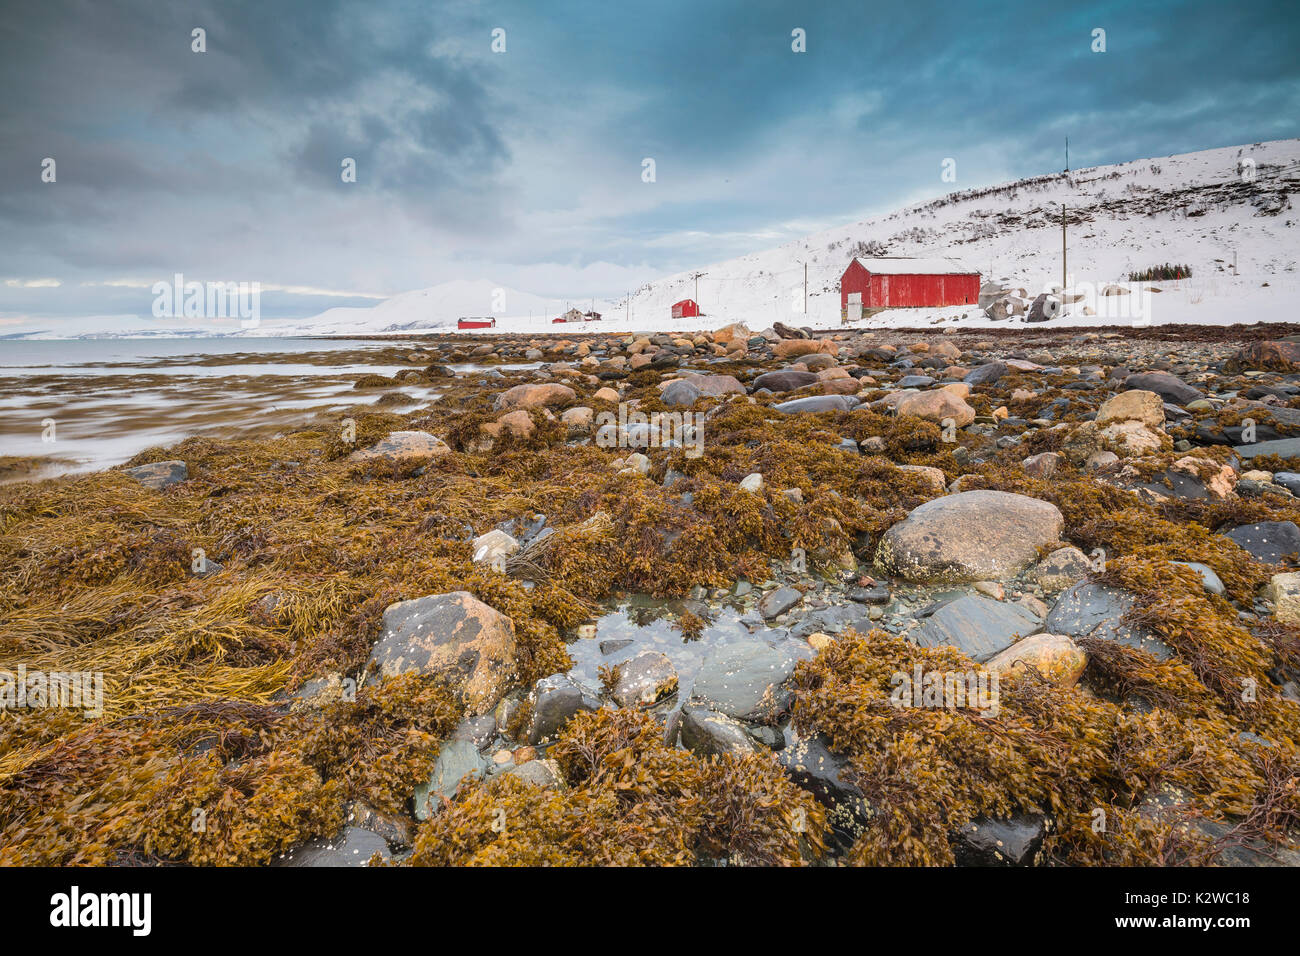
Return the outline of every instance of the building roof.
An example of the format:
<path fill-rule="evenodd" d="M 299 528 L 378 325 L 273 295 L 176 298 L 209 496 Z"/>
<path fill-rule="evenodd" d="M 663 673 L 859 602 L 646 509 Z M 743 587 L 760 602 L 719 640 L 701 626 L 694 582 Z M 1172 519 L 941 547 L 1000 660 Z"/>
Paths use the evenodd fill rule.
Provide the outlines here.
<path fill-rule="evenodd" d="M 956 274 L 967 275 L 978 274 L 978 270 L 969 268 L 956 259 L 944 257 L 918 258 L 901 257 L 855 257 L 856 261 L 873 274 L 889 275 Z"/>

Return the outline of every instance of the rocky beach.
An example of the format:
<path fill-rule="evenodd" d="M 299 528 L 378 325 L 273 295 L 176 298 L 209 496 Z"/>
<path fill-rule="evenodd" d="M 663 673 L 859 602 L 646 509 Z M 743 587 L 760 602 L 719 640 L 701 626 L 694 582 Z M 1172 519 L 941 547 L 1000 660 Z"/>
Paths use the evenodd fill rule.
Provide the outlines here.
<path fill-rule="evenodd" d="M 474 865 L 1296 865 L 1300 839 L 1300 326 L 832 332 L 736 325 L 711 332 L 418 338 L 372 353 L 378 371 L 350 375 L 357 402 L 330 407 L 141 451 L 120 467 L 0 485 L 0 864 Z M 69 675 L 94 675 L 97 703 L 69 705 Z"/>

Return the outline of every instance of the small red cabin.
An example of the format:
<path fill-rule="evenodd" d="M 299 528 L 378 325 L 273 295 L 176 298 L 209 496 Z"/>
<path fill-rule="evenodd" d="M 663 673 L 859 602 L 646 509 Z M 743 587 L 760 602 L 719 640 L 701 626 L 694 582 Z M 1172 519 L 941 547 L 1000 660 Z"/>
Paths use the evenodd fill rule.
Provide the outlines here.
<path fill-rule="evenodd" d="M 843 273 L 841 281 L 841 299 L 842 315 L 847 315 L 850 296 L 858 296 L 863 308 L 891 308 L 944 306 L 978 304 L 980 274 L 949 258 L 874 257 L 853 259 Z"/>
<path fill-rule="evenodd" d="M 672 305 L 672 318 L 677 319 L 688 317 L 696 317 L 700 315 L 698 303 L 691 299 L 684 299 Z"/>
<path fill-rule="evenodd" d="M 496 322 L 494 317 L 486 317 L 484 318 L 462 318 L 458 319 L 458 329 L 467 329 L 488 328 L 495 327 Z"/>

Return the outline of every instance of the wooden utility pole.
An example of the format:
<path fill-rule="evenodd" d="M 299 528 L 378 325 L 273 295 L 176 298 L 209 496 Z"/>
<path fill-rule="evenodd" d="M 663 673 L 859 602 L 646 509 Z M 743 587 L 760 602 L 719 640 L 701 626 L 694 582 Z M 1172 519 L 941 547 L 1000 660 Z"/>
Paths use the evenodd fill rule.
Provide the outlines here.
<path fill-rule="evenodd" d="M 1062 202 L 1062 284 L 1061 288 L 1062 298 L 1062 306 L 1064 306 L 1066 287 L 1067 265 L 1066 226 L 1066 206 Z"/>
<path fill-rule="evenodd" d="M 695 283 L 695 288 L 694 300 L 698 306 L 699 303 L 698 286 L 698 280 L 701 276 L 705 276 L 708 273 L 698 272 L 692 275 Z"/>
<path fill-rule="evenodd" d="M 807 321 L 806 317 L 808 312 L 807 305 L 807 262 L 803 263 L 804 279 L 803 308 L 803 312 L 805 317 L 805 321 Z"/>
<path fill-rule="evenodd" d="M 1069 166 L 1068 149 L 1068 135 L 1065 139 L 1065 172 L 1068 173 L 1070 168 Z"/>

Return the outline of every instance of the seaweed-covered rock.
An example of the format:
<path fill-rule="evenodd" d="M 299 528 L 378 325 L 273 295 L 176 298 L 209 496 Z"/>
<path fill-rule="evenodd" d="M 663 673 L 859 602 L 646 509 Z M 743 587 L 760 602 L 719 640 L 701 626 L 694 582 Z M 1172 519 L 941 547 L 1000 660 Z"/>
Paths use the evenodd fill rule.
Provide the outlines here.
<path fill-rule="evenodd" d="M 678 686 L 678 676 L 672 662 L 661 652 L 646 650 L 618 667 L 618 678 L 611 695 L 622 706 L 649 706 L 675 693 Z"/>
<path fill-rule="evenodd" d="M 147 464 L 125 469 L 123 473 L 133 478 L 146 487 L 157 490 L 161 490 L 186 480 L 188 476 L 188 470 L 185 461 L 172 460 Z"/>
<path fill-rule="evenodd" d="M 882 538 L 875 561 L 885 572 L 912 580 L 994 580 L 1010 577 L 1035 560 L 1039 548 L 1058 539 L 1064 523 L 1061 512 L 1051 503 L 1008 492 L 980 490 L 939 497 L 915 508 L 905 520 L 891 527 Z"/>
<path fill-rule="evenodd" d="M 1160 660 L 1167 660 L 1174 655 L 1174 650 L 1144 629 L 1135 628 L 1123 622 L 1123 617 L 1134 608 L 1137 599 L 1129 592 L 1106 585 L 1089 582 L 1080 582 L 1062 593 L 1043 624 L 1047 632 L 1077 638 L 1084 637 L 1115 641 L 1129 647 L 1148 652 Z"/>
<path fill-rule="evenodd" d="M 538 744 L 555 736 L 574 715 L 583 710 L 597 710 L 600 702 L 587 693 L 584 688 L 566 675 L 556 674 L 538 681 L 530 695 L 531 715 L 527 735 L 529 743 Z"/>
<path fill-rule="evenodd" d="M 959 866 L 1027 866 L 1032 864 L 1046 834 L 1045 818 L 1037 814 L 1022 814 L 1006 819 L 983 818 L 970 822 L 959 828 L 953 851 Z"/>
<path fill-rule="evenodd" d="M 722 755 L 728 753 L 742 755 L 755 752 L 760 748 L 741 722 L 702 705 L 688 703 L 682 706 L 679 728 L 682 746 L 702 756 Z"/>
<path fill-rule="evenodd" d="M 400 602 L 386 607 L 383 617 L 383 634 L 371 652 L 368 665 L 386 677 L 409 672 L 442 675 L 458 688 L 469 713 L 487 714 L 504 695 L 517 674 L 515 629 L 512 620 L 463 590 Z"/>

